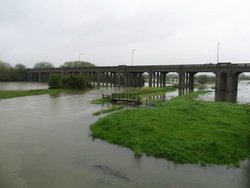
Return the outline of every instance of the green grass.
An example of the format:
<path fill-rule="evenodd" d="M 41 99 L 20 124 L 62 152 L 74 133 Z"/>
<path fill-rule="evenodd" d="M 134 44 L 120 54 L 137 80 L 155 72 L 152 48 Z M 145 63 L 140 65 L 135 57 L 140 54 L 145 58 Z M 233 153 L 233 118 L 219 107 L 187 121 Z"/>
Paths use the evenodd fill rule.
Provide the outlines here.
<path fill-rule="evenodd" d="M 38 95 L 48 94 L 52 95 L 56 95 L 66 90 L 62 89 L 38 89 L 36 90 L 24 90 L 12 91 L 0 90 L 0 99 L 4 99 L 11 98 L 27 96 Z"/>
<path fill-rule="evenodd" d="M 103 99 L 95 99 L 90 102 L 93 104 L 101 104 L 108 103 L 111 101 L 109 99 L 105 98 Z"/>
<path fill-rule="evenodd" d="M 173 91 L 177 88 L 171 87 L 147 87 L 143 88 L 131 88 L 127 90 L 128 93 L 137 94 L 144 96 L 155 95 L 165 94 L 167 92 Z"/>
<path fill-rule="evenodd" d="M 206 102 L 193 100 L 203 92 L 197 92 L 192 94 L 174 98 L 173 100 L 166 102 L 161 102 L 157 103 L 156 108 L 142 108 L 126 110 L 111 114 L 101 119 L 91 126 L 92 134 L 93 138 L 99 138 L 115 144 L 121 145 L 132 149 L 137 157 L 143 153 L 159 158 L 165 158 L 169 160 L 181 163 L 194 163 L 203 165 L 207 164 L 230 165 L 238 166 L 240 160 L 243 160 L 250 156 L 250 106 L 221 102 Z"/>
<path fill-rule="evenodd" d="M 112 107 L 107 109 L 101 110 L 93 113 L 94 116 L 100 115 L 101 113 L 105 113 L 103 114 L 115 111 L 120 110 L 124 108 L 124 105 L 112 105 Z"/>

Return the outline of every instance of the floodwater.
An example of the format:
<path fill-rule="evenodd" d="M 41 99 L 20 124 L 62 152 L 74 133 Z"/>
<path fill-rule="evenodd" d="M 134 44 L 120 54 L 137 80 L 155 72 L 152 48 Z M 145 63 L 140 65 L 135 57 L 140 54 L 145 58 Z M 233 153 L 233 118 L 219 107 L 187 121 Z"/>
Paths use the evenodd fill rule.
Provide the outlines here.
<path fill-rule="evenodd" d="M 0 90 L 23 90 L 40 89 L 46 89 L 48 88 L 48 84 L 42 83 L 26 82 L 0 82 Z"/>
<path fill-rule="evenodd" d="M 238 88 L 236 100 L 236 103 L 241 104 L 250 104 L 250 81 L 240 81 L 238 84 Z M 205 94 L 198 97 L 198 100 L 213 101 L 215 100 L 215 94 L 214 89 L 211 89 L 212 85 L 208 85 L 206 89 L 205 87 L 204 90 L 210 90 L 211 92 Z"/>
<path fill-rule="evenodd" d="M 238 84 L 238 89 L 237 93 L 236 100 L 235 102 L 239 104 L 250 104 L 250 81 L 240 81 Z M 199 88 L 194 88 L 194 91 L 199 91 L 197 90 L 204 91 L 209 91 L 208 93 L 201 95 L 197 98 L 198 100 L 207 101 L 215 101 L 215 94 L 214 85 L 212 84 L 208 84 L 204 86 Z M 156 99 L 170 100 L 174 97 L 178 96 L 178 90 L 174 90 L 176 91 L 166 93 L 165 95 L 154 96 L 152 97 L 147 97 L 150 99 Z"/>
<path fill-rule="evenodd" d="M 101 90 L 94 90 L 83 93 L 72 95 L 62 94 L 61 96 L 55 97 L 48 95 L 32 96 L 0 100 L 0 188 L 7 188 L 102 188 L 109 187 L 162 188 L 219 188 L 223 187 L 232 188 L 250 188 L 250 165 L 248 160 L 242 162 L 241 168 L 229 168 L 226 166 L 212 166 L 202 167 L 198 165 L 185 164 L 187 165 L 175 164 L 163 159 L 156 159 L 152 157 L 143 156 L 139 159 L 135 159 L 132 151 L 126 148 L 110 144 L 97 139 L 93 140 L 90 135 L 89 126 L 100 117 L 92 116 L 92 113 L 101 109 L 101 105 L 96 105 L 90 104 L 90 100 L 100 98 L 101 94 Z M 11 83 L 7 83 L 9 88 L 11 88 Z"/>

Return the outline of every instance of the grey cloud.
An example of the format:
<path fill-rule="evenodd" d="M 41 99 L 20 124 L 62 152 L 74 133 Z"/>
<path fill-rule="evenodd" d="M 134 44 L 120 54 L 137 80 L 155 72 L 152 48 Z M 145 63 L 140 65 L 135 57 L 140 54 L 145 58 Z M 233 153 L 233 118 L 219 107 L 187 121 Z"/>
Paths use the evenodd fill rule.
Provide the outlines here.
<path fill-rule="evenodd" d="M 234 61 L 250 61 L 250 38 L 249 34 L 250 26 L 248 21 L 250 4 L 247 0 L 238 0 L 204 1 L 192 0 L 188 1 L 180 0 L 118 0 L 56 0 L 52 1 L 48 0 L 2 0 L 0 8 L 0 59 L 14 64 L 23 63 L 31 67 L 38 61 L 47 60 L 58 66 L 65 61 L 78 59 L 79 53 L 83 53 L 82 59 L 90 61 L 99 65 L 131 64 L 131 49 L 136 48 L 135 59 L 135 64 L 159 64 L 182 63 L 207 63 L 216 61 L 216 48 L 217 42 L 221 42 L 221 60 Z"/>

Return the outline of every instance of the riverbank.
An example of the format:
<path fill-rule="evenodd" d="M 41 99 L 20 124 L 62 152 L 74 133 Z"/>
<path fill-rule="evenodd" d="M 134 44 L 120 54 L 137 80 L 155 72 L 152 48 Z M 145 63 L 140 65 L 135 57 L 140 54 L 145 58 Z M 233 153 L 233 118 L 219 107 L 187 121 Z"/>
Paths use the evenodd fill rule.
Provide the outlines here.
<path fill-rule="evenodd" d="M 46 94 L 55 95 L 59 94 L 64 91 L 66 90 L 64 89 L 37 89 L 35 90 L 16 90 L 18 91 L 10 90 L 0 90 L 0 99 L 14 98 L 19 97 L 29 96 L 36 95 L 41 95 Z"/>
<path fill-rule="evenodd" d="M 154 108 L 142 108 L 126 110 L 111 114 L 101 119 L 91 126 L 92 134 L 93 138 L 99 138 L 107 141 L 110 143 L 121 145 L 132 149 L 137 157 L 144 153 L 149 156 L 153 156 L 159 158 L 163 158 L 180 163 L 192 163 L 204 165 L 210 164 L 239 166 L 239 161 L 247 158 L 250 154 L 250 107 L 246 105 L 239 105 L 230 103 L 218 102 L 210 102 L 196 101 L 195 98 L 203 92 L 198 92 L 178 97 L 166 102 L 158 102 Z"/>

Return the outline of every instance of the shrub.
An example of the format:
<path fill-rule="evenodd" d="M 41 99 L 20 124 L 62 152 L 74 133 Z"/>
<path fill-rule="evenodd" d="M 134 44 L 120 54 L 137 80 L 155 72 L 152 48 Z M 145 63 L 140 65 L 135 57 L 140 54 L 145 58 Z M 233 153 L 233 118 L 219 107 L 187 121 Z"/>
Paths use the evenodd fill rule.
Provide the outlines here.
<path fill-rule="evenodd" d="M 59 75 L 57 74 L 52 74 L 49 79 L 49 88 L 52 89 L 57 89 L 61 87 L 61 79 Z"/>
<path fill-rule="evenodd" d="M 69 75 L 65 77 L 62 80 L 62 84 L 63 88 L 70 89 L 75 89 L 80 90 L 85 89 L 89 87 L 91 87 L 91 83 L 90 82 L 87 78 L 86 76 L 82 75 Z"/>

